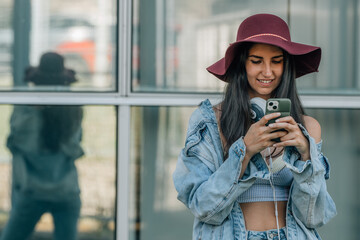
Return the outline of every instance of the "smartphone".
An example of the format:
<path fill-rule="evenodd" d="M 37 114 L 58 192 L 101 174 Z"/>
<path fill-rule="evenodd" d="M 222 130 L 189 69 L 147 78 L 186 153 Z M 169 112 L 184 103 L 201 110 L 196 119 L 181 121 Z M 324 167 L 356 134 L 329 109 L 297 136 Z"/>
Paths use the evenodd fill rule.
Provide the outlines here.
<path fill-rule="evenodd" d="M 287 98 L 271 98 L 267 100 L 266 104 L 265 115 L 272 113 L 279 112 L 282 114 L 279 117 L 269 120 L 266 125 L 268 125 L 272 123 L 275 123 L 276 119 L 288 116 L 290 116 L 291 110 L 291 100 Z M 280 139 L 278 138 L 274 139 L 271 141 L 280 142 Z M 278 129 L 280 130 L 275 130 L 278 131 L 284 131 L 284 129 Z"/>

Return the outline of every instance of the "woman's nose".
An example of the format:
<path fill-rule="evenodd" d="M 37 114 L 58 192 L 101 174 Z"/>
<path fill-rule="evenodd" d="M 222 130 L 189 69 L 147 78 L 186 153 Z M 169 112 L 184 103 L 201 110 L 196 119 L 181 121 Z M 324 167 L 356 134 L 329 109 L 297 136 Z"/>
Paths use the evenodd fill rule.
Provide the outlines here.
<path fill-rule="evenodd" d="M 263 66 L 263 68 L 262 73 L 264 77 L 271 77 L 272 75 L 272 71 L 271 64 L 269 63 L 265 63 Z"/>

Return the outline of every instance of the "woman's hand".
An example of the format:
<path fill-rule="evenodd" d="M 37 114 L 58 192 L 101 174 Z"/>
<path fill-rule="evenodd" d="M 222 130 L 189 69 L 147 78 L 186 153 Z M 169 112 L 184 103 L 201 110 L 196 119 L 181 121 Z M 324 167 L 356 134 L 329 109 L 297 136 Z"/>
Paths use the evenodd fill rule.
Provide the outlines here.
<path fill-rule="evenodd" d="M 285 131 L 281 131 L 273 132 L 278 128 L 273 128 L 266 126 L 267 122 L 272 119 L 280 116 L 280 113 L 272 113 L 265 116 L 257 122 L 251 125 L 248 131 L 244 137 L 244 141 L 246 148 L 246 153 L 248 160 L 254 155 L 269 147 L 273 146 L 275 142 L 271 140 L 277 138 L 281 138 L 289 134 Z"/>
<path fill-rule="evenodd" d="M 279 129 L 285 129 L 287 132 L 287 134 L 279 138 L 281 142 L 273 144 L 274 147 L 281 147 L 292 146 L 296 147 L 299 153 L 301 154 L 302 160 L 306 161 L 306 160 L 310 159 L 310 145 L 308 140 L 303 134 L 301 130 L 296 122 L 291 116 L 281 118 L 277 119 L 275 123 L 269 125 L 269 128 L 273 131 Z"/>

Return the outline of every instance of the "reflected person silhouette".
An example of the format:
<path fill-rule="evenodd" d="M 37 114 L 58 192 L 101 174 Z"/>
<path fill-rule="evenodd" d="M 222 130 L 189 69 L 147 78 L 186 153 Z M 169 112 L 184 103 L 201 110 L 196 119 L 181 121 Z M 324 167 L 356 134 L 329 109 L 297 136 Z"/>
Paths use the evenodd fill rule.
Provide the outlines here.
<path fill-rule="evenodd" d="M 76 239 L 77 231 L 77 224 L 81 209 L 80 191 L 77 172 L 75 164 L 75 160 L 81 157 L 84 153 L 80 144 L 82 132 L 81 121 L 82 123 L 83 112 L 81 106 L 43 106 L 19 105 L 14 107 L 10 122 L 10 134 L 7 141 L 7 146 L 13 155 L 12 184 L 12 207 L 7 224 L 1 236 L 1 240 L 27 240 L 34 230 L 36 224 L 44 213 L 48 212 L 52 215 L 54 223 L 54 240 L 69 240 Z M 53 52 L 48 52 L 41 56 L 39 67 L 30 67 L 26 70 L 25 81 L 36 86 L 57 85 L 67 86 L 76 81 L 74 71 L 64 67 L 64 60 L 62 56 Z"/>

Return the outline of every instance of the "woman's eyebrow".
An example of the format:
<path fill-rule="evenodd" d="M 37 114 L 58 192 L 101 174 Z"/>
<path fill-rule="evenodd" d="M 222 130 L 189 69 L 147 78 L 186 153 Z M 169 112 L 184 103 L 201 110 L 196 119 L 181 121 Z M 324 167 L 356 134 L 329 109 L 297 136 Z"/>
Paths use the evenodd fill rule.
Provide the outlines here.
<path fill-rule="evenodd" d="M 263 57 L 255 55 L 249 55 L 249 57 L 260 58 L 258 59 L 263 59 Z M 282 53 L 281 55 L 276 56 L 272 57 L 272 59 L 277 58 L 283 57 Z"/>
<path fill-rule="evenodd" d="M 278 58 L 283 57 L 283 55 L 280 55 L 272 57 L 273 58 Z"/>
<path fill-rule="evenodd" d="M 247 57 L 252 57 L 262 59 L 263 57 L 255 55 L 250 55 Z"/>

